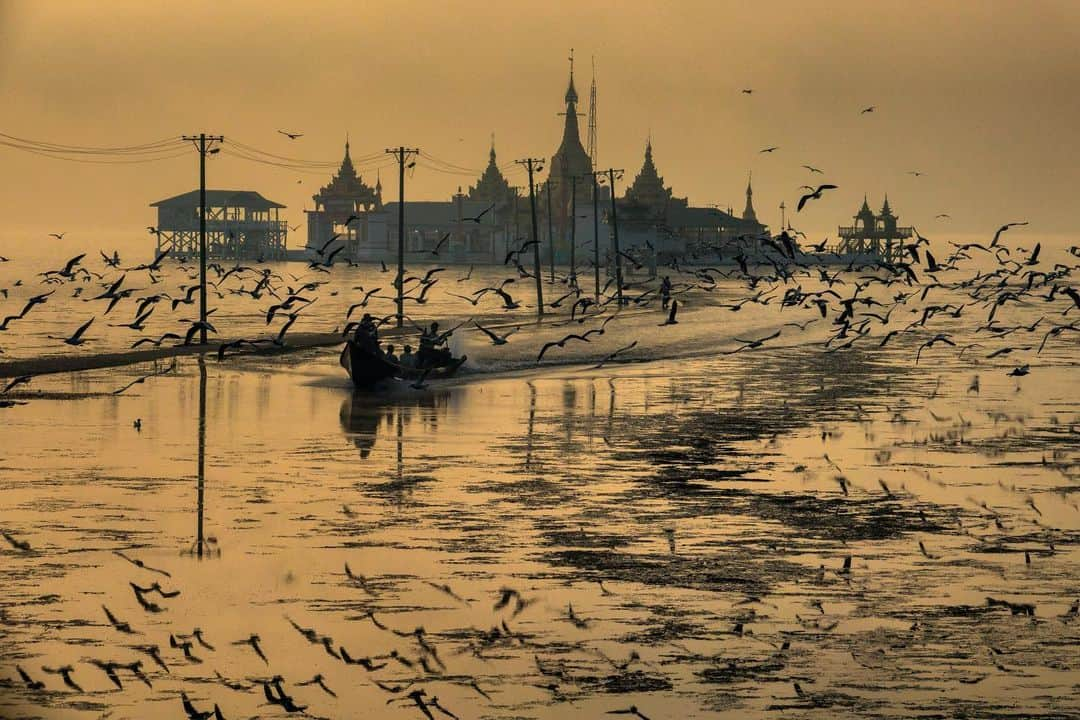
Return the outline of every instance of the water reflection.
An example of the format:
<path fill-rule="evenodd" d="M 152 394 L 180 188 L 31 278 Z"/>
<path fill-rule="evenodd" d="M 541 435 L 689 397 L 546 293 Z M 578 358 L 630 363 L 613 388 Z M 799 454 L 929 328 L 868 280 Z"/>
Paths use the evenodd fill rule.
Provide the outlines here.
<path fill-rule="evenodd" d="M 402 474 L 404 436 L 407 423 L 411 424 L 414 417 L 420 417 L 426 429 L 433 433 L 437 431 L 439 418 L 447 413 L 451 391 L 434 389 L 427 392 L 404 396 L 391 395 L 385 396 L 365 391 L 354 391 L 343 400 L 339 413 L 342 430 L 358 449 L 361 459 L 368 459 L 375 446 L 381 427 L 392 428 L 397 446 L 396 451 L 398 474 Z"/>
<path fill-rule="evenodd" d="M 194 556 L 200 559 L 207 557 L 220 556 L 220 550 L 214 536 L 207 537 L 204 530 L 205 506 L 205 462 L 206 438 L 207 374 L 207 370 L 204 356 L 198 356 L 199 378 L 199 410 L 197 428 L 197 504 L 196 538 L 194 544 L 184 553 L 190 556 Z"/>
<path fill-rule="evenodd" d="M 532 460 L 536 407 L 536 399 L 537 393 L 536 388 L 533 382 L 529 381 L 527 384 L 529 388 L 529 410 L 526 434 L 526 452 L 524 464 L 525 469 L 531 469 L 532 465 Z"/>

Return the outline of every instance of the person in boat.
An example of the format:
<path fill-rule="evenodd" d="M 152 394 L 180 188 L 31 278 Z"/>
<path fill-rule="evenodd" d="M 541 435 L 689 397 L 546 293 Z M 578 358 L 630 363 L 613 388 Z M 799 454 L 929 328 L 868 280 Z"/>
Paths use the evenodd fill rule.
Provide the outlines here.
<path fill-rule="evenodd" d="M 672 285 L 669 276 L 665 275 L 660 285 L 659 292 L 662 302 L 662 309 L 667 310 L 671 299 L 671 295 Z"/>
<path fill-rule="evenodd" d="M 393 344 L 387 344 L 385 348 L 385 352 L 383 356 L 385 360 L 395 364 L 400 364 L 399 359 L 394 352 L 395 348 Z"/>
<path fill-rule="evenodd" d="M 416 356 L 413 352 L 412 345 L 405 345 L 402 354 L 397 362 L 404 368 L 415 368 L 417 360 Z"/>
<path fill-rule="evenodd" d="M 440 333 L 438 322 L 432 322 L 429 328 L 421 333 L 419 344 L 419 349 L 417 359 L 417 365 L 422 368 L 433 367 L 448 362 L 452 357 L 447 345 L 447 338 L 453 332 Z"/>
<path fill-rule="evenodd" d="M 378 340 L 378 329 L 373 317 L 369 313 L 365 313 L 361 320 L 358 324 L 354 334 L 353 342 L 357 344 L 360 348 L 374 355 L 381 355 L 381 351 Z"/>

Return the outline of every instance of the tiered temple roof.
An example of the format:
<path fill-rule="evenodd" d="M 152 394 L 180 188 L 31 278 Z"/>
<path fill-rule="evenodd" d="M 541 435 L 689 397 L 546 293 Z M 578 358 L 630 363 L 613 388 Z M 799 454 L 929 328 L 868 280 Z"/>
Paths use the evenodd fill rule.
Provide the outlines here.
<path fill-rule="evenodd" d="M 499 169 L 496 160 L 496 153 L 493 140 L 489 155 L 489 163 L 475 185 L 470 186 L 467 195 L 468 200 L 480 200 L 500 205 L 511 202 L 516 192 L 510 185 Z"/>
<path fill-rule="evenodd" d="M 381 190 L 381 183 L 377 182 L 374 188 L 367 185 L 357 173 L 350 156 L 348 139 L 346 140 L 344 156 L 340 167 L 329 183 L 313 196 L 316 207 L 333 212 L 351 212 L 355 210 L 380 209 L 382 205 Z"/>
<path fill-rule="evenodd" d="M 647 141 L 643 166 L 631 185 L 627 188 L 624 199 L 629 203 L 648 208 L 655 212 L 662 212 L 668 205 L 672 198 L 672 188 L 664 186 L 663 178 L 659 175 L 653 159 L 651 139 Z"/>
<path fill-rule="evenodd" d="M 566 105 L 563 137 L 558 149 L 551 159 L 549 176 L 554 181 L 570 185 L 570 177 L 575 176 L 580 178 L 592 170 L 592 162 L 581 141 L 576 106 L 578 99 L 573 79 L 573 66 L 571 61 L 569 84 L 564 98 Z M 584 188 L 586 184 L 579 181 L 578 186 Z"/>

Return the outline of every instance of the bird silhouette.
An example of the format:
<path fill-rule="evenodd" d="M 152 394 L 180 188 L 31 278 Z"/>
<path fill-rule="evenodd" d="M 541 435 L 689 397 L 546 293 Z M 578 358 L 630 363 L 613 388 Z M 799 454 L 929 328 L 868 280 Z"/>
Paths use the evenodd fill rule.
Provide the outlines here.
<path fill-rule="evenodd" d="M 798 202 L 797 207 L 797 212 L 799 212 L 810 199 L 819 199 L 823 196 L 821 194 L 824 190 L 835 189 L 839 186 L 831 184 L 824 184 L 818 186 L 816 190 L 802 196 Z"/>
<path fill-rule="evenodd" d="M 502 335 L 482 326 L 474 320 L 474 325 L 492 341 L 492 345 L 506 345 L 509 337 L 516 332 L 520 330 L 520 326 Z"/>
<path fill-rule="evenodd" d="M 86 343 L 87 341 L 83 336 L 94 320 L 93 316 L 92 318 L 78 328 L 70 337 L 64 338 L 53 336 L 47 336 L 53 339 L 57 339 L 62 340 L 65 344 L 73 346 L 79 346 Z"/>

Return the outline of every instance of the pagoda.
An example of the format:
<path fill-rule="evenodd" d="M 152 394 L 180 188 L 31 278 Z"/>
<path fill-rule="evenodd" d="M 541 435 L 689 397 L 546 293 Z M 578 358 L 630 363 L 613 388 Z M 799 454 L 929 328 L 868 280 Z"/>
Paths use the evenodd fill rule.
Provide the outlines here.
<path fill-rule="evenodd" d="M 686 205 L 686 198 L 674 198 L 672 188 L 664 185 L 663 177 L 659 175 L 653 159 L 651 138 L 648 138 L 646 145 L 643 165 L 633 182 L 626 190 L 623 200 L 625 204 L 631 208 L 638 208 L 653 216 L 663 216 L 671 203 Z"/>
<path fill-rule="evenodd" d="M 356 171 L 351 158 L 349 141 L 346 137 L 344 156 L 338 171 L 318 193 L 312 196 L 315 203 L 315 210 L 306 210 L 308 229 L 307 245 L 310 249 L 323 247 L 336 234 L 344 235 L 349 255 L 355 259 L 360 253 L 360 246 L 369 242 L 368 222 L 370 214 L 380 212 L 383 208 L 381 181 L 377 180 L 374 187 L 367 185 Z M 347 223 L 352 216 L 359 218 L 360 222 Z"/>
<path fill-rule="evenodd" d="M 592 181 L 590 177 L 593 168 L 592 161 L 581 142 L 576 105 L 579 99 L 574 85 L 573 57 L 571 53 L 569 83 L 564 97 L 565 107 L 563 136 L 560 144 L 550 161 L 547 189 L 551 194 L 554 243 L 563 259 L 568 256 L 572 217 L 572 199 L 575 194 L 579 214 L 592 203 Z M 542 208 L 547 198 L 542 198 L 539 204 Z"/>
<path fill-rule="evenodd" d="M 351 159 L 349 143 L 346 139 L 344 156 L 340 167 L 329 183 L 313 196 L 316 210 L 324 212 L 335 222 L 344 222 L 351 214 L 381 210 L 382 205 L 381 190 L 381 182 L 377 181 L 375 188 L 366 185 L 357 173 Z"/>
<path fill-rule="evenodd" d="M 913 236 L 913 227 L 898 227 L 898 218 L 892 211 L 886 194 L 880 213 L 876 216 L 868 204 L 867 196 L 855 217 L 853 226 L 842 226 L 838 228 L 838 234 L 841 240 L 838 249 L 840 253 L 870 255 L 892 262 L 902 259 L 904 254 L 903 242 Z"/>
<path fill-rule="evenodd" d="M 748 223 L 759 223 L 752 203 L 753 190 L 752 192 L 752 173 L 748 178 L 748 184 L 746 190 L 746 204 L 742 214 L 742 219 Z"/>
<path fill-rule="evenodd" d="M 497 207 L 503 207 L 512 203 L 516 193 L 498 167 L 496 160 L 496 153 L 493 137 L 489 155 L 489 163 L 475 185 L 469 187 L 466 197 L 470 200 L 479 200 L 489 202 Z"/>

